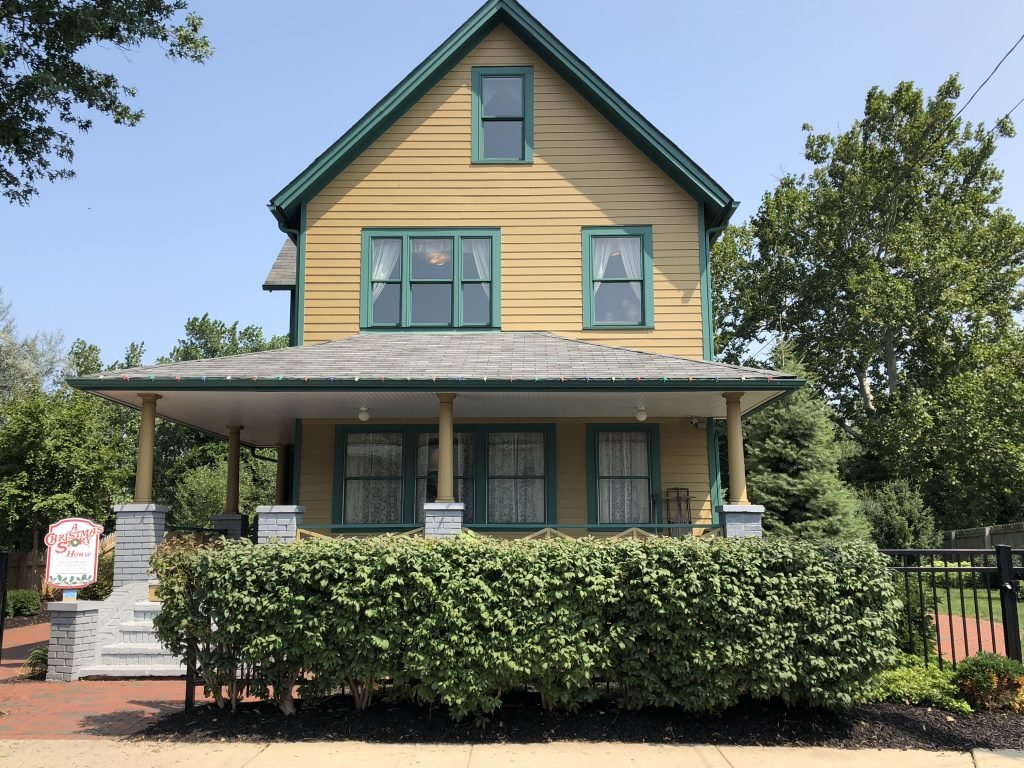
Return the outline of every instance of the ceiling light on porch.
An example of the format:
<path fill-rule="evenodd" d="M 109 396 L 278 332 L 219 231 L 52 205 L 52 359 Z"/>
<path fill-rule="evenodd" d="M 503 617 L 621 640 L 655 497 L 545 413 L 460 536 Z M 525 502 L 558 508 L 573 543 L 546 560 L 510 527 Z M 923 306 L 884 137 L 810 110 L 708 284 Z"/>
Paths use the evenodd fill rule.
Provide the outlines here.
<path fill-rule="evenodd" d="M 637 406 L 635 413 L 635 417 L 638 422 L 642 422 L 646 421 L 647 417 L 647 412 L 645 406 Z"/>
<path fill-rule="evenodd" d="M 370 414 L 369 409 L 365 406 L 361 406 L 358 413 L 358 417 L 359 421 L 363 422 L 367 422 L 370 418 Z"/>

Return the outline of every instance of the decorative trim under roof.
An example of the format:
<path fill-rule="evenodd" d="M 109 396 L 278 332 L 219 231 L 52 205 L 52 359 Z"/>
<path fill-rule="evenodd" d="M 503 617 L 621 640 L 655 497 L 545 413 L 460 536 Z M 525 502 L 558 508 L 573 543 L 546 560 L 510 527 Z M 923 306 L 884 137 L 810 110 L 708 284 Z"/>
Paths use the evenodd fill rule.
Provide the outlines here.
<path fill-rule="evenodd" d="M 268 205 L 283 230 L 295 232 L 299 227 L 301 204 L 313 197 L 365 150 L 460 61 L 489 33 L 500 24 L 504 24 L 682 188 L 705 206 L 707 227 L 713 228 L 725 225 L 738 204 L 717 182 L 607 84 L 515 0 L 489 0 L 349 130 L 273 198 Z"/>

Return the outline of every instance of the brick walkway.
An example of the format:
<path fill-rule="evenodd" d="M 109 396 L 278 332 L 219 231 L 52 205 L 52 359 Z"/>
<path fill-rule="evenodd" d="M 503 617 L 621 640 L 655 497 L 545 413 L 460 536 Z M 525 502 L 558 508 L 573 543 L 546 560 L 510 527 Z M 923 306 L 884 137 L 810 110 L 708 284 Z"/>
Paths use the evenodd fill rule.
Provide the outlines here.
<path fill-rule="evenodd" d="M 936 628 L 943 658 L 947 660 L 959 661 L 983 651 L 1005 655 L 1005 643 L 1003 635 L 1003 627 L 1000 622 L 984 620 L 978 621 L 973 617 L 939 614 L 936 618 Z M 993 630 L 995 635 L 995 643 L 993 643 Z M 979 642 L 979 628 L 981 637 Z"/>
<path fill-rule="evenodd" d="M 2 661 L 0 665 L 0 680 L 16 677 L 28 654 L 35 647 L 48 644 L 50 628 L 48 623 L 27 626 L 5 630 L 3 638 Z"/>

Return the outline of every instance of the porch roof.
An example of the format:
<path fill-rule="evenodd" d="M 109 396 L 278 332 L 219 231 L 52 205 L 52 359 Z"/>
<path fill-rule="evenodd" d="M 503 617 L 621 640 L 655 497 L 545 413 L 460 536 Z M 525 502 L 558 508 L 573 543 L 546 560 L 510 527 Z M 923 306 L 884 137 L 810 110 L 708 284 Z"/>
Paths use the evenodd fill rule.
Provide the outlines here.
<path fill-rule="evenodd" d="M 245 441 L 258 446 L 288 441 L 296 418 L 352 418 L 363 405 L 388 418 L 436 418 L 436 392 L 460 392 L 456 417 L 630 417 L 641 404 L 651 416 L 725 417 L 723 391 L 742 391 L 744 413 L 804 384 L 791 374 L 619 348 L 537 332 L 367 332 L 337 341 L 233 356 L 119 370 L 69 380 L 69 385 L 136 408 L 140 392 L 159 392 L 158 415 L 223 436 L 227 424 L 245 424 Z"/>

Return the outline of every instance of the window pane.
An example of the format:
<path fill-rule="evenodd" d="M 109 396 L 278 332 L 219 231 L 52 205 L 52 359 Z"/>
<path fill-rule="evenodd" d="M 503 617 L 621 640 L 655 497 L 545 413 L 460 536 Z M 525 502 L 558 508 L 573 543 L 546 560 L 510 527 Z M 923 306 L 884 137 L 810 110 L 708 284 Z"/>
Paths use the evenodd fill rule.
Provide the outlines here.
<path fill-rule="evenodd" d="M 593 322 L 604 323 L 639 324 L 642 320 L 642 298 L 643 286 L 642 282 L 605 282 L 595 281 L 593 287 Z"/>
<path fill-rule="evenodd" d="M 401 276 L 401 255 L 402 241 L 398 238 L 374 238 L 372 242 L 372 272 L 371 279 L 375 281 L 392 280 L 399 280 Z"/>
<path fill-rule="evenodd" d="M 398 324 L 400 320 L 400 304 L 401 288 L 400 284 L 374 283 L 372 290 L 372 324 Z"/>
<path fill-rule="evenodd" d="M 456 478 L 454 482 L 454 494 L 456 501 L 461 502 L 465 505 L 463 519 L 464 523 L 470 523 L 474 521 L 474 480 L 470 478 Z M 421 525 L 424 521 L 424 504 L 435 500 L 437 495 L 436 478 L 422 478 L 417 480 L 416 514 L 415 519 Z"/>
<path fill-rule="evenodd" d="M 344 519 L 347 524 L 402 523 L 402 482 L 400 478 L 390 479 L 374 479 L 353 479 L 345 481 Z"/>
<path fill-rule="evenodd" d="M 352 433 L 347 436 L 345 477 L 402 477 L 402 435 L 398 433 Z"/>
<path fill-rule="evenodd" d="M 510 432 L 508 433 L 491 433 L 488 437 L 488 470 L 491 477 L 544 476 L 544 435 L 537 432 Z"/>
<path fill-rule="evenodd" d="M 414 284 L 410 287 L 411 295 L 411 319 L 413 324 L 450 325 L 452 316 L 452 284 L 441 283 L 437 284 L 425 283 L 423 284 Z"/>
<path fill-rule="evenodd" d="M 523 159 L 523 123 L 519 120 L 506 121 L 502 120 L 489 120 L 483 122 L 483 157 L 491 159 Z"/>
<path fill-rule="evenodd" d="M 595 280 L 604 279 L 620 279 L 643 280 L 643 240 L 640 236 L 622 237 L 602 237 L 592 237 L 593 276 Z"/>
<path fill-rule="evenodd" d="M 411 273 L 412 279 L 431 279 L 450 280 L 453 275 L 453 242 L 451 238 L 413 238 L 411 242 Z"/>
<path fill-rule="evenodd" d="M 463 288 L 463 323 L 475 325 L 489 325 L 491 321 L 490 283 L 466 283 Z"/>
<path fill-rule="evenodd" d="M 463 260 L 463 278 L 473 280 L 490 280 L 491 274 L 491 238 L 462 238 Z"/>
<path fill-rule="evenodd" d="M 488 498 L 487 523 L 545 523 L 544 479 L 539 478 L 534 479 L 493 479 L 488 481 Z"/>
<path fill-rule="evenodd" d="M 648 465 L 648 432 L 628 432 L 608 431 L 599 433 L 598 439 L 599 463 L 598 472 L 600 476 L 649 476 Z"/>
<path fill-rule="evenodd" d="M 523 78 L 519 76 L 484 76 L 482 80 L 482 94 L 483 116 L 488 117 L 523 117 Z"/>
<path fill-rule="evenodd" d="M 649 479 L 600 479 L 598 485 L 599 523 L 634 524 L 651 524 L 651 504 Z"/>
<path fill-rule="evenodd" d="M 423 476 L 437 473 L 438 449 L 438 433 L 420 433 L 418 437 L 417 456 L 417 476 Z M 454 436 L 454 475 L 459 476 L 472 476 L 474 472 L 473 434 L 464 432 L 456 432 Z"/>

